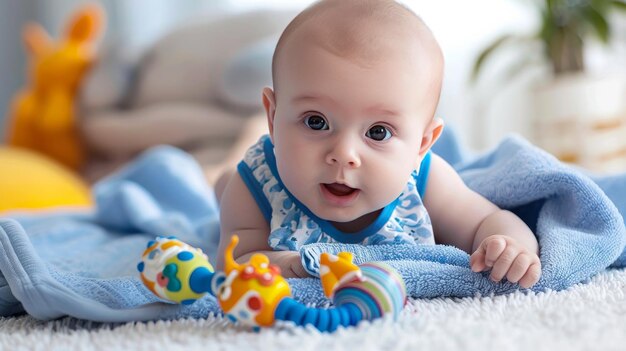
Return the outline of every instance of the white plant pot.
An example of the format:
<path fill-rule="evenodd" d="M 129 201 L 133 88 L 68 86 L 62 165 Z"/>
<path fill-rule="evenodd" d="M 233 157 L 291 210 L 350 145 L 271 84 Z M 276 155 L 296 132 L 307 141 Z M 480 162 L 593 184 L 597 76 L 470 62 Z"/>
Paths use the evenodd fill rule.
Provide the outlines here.
<path fill-rule="evenodd" d="M 545 149 L 564 161 L 576 163 L 593 171 L 604 172 L 613 172 L 626 170 L 626 76 L 619 74 L 600 76 L 592 76 L 584 74 L 562 75 L 548 83 L 542 85 L 535 91 L 535 122 L 536 140 L 539 146 Z"/>

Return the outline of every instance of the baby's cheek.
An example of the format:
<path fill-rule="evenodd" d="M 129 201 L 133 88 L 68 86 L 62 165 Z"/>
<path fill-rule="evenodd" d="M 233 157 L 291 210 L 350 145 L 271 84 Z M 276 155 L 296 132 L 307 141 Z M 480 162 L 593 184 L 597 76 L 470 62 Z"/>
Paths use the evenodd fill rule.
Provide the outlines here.
<path fill-rule="evenodd" d="M 391 171 L 386 176 L 387 181 L 390 187 L 393 187 L 394 191 L 399 195 L 405 188 L 408 182 L 411 178 L 414 167 L 411 165 L 407 165 L 405 160 L 397 163 L 395 167 L 392 165 L 388 166 Z"/>
<path fill-rule="evenodd" d="M 377 177 L 372 177 L 372 181 L 374 182 L 375 196 L 377 202 L 376 206 L 381 208 L 389 204 L 399 197 L 405 189 L 410 176 L 402 176 L 393 172 L 391 173 L 382 174 Z"/>

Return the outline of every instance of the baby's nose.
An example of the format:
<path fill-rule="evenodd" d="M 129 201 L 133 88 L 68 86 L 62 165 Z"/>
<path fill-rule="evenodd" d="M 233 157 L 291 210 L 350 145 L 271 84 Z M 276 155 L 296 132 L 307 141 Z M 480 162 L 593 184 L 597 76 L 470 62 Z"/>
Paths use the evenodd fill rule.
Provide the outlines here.
<path fill-rule="evenodd" d="M 341 166 L 348 166 L 351 168 L 356 168 L 360 166 L 360 161 L 356 160 L 341 161 L 343 160 L 336 158 L 330 158 L 330 159 L 328 162 L 328 163 L 333 164 L 338 164 Z"/>
<path fill-rule="evenodd" d="M 333 165 L 338 165 L 341 167 L 358 168 L 361 164 L 361 160 L 357 151 L 355 147 L 352 146 L 347 143 L 339 143 L 326 155 L 326 163 Z"/>

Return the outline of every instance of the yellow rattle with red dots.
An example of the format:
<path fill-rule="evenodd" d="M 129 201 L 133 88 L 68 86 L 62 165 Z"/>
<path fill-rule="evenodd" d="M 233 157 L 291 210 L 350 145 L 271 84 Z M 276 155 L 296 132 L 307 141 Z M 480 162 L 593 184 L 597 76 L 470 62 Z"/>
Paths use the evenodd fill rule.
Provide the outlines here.
<path fill-rule="evenodd" d="M 254 254 L 247 263 L 237 264 L 232 256 L 239 239 L 235 234 L 225 251 L 225 266 L 223 272 L 214 270 L 203 252 L 173 237 L 159 237 L 149 242 L 137 267 L 144 285 L 157 296 L 166 300 L 183 304 L 191 304 L 208 293 L 216 297 L 226 317 L 235 323 L 256 328 L 272 326 L 277 320 L 290 321 L 299 326 L 311 325 L 323 332 L 334 332 L 338 327 L 356 326 L 361 320 L 371 320 L 390 315 L 395 319 L 406 304 L 406 289 L 403 279 L 393 268 L 382 262 L 370 262 L 355 266 L 351 252 L 342 252 L 337 255 L 323 253 L 320 257 L 320 278 L 325 295 L 333 301 L 334 308 L 315 308 L 306 306 L 292 298 L 290 286 L 282 276 L 279 267 L 270 263 L 268 257 L 262 254 Z"/>

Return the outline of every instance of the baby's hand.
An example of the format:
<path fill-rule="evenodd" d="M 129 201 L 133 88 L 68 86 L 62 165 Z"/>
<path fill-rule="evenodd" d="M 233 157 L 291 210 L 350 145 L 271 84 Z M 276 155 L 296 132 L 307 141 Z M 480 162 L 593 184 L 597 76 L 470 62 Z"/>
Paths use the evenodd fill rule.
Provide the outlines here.
<path fill-rule="evenodd" d="M 283 251 L 277 259 L 272 262 L 280 267 L 282 276 L 285 278 L 305 278 L 310 276 L 303 267 L 300 254 L 296 251 Z"/>
<path fill-rule="evenodd" d="M 479 272 L 491 269 L 490 278 L 494 281 L 499 282 L 506 276 L 508 281 L 519 284 L 523 288 L 528 288 L 534 285 L 539 280 L 541 273 L 541 264 L 538 256 L 534 253 L 529 251 L 523 247 L 513 238 L 502 235 L 494 235 L 484 239 L 480 245 L 470 258 L 470 266 L 473 272 Z"/>

